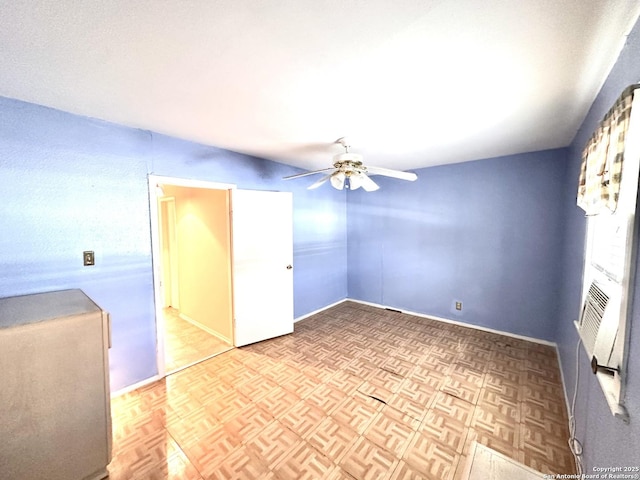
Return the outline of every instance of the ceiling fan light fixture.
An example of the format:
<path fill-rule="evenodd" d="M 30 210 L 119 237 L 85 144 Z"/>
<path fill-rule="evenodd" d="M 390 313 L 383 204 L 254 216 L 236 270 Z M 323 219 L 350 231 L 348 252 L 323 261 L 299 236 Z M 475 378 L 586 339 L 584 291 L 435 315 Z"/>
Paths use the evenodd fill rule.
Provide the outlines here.
<path fill-rule="evenodd" d="M 359 174 L 353 174 L 349 176 L 349 185 L 351 190 L 355 190 L 363 186 L 364 182 L 363 177 L 365 177 L 366 176 L 361 173 L 357 173 Z"/>
<path fill-rule="evenodd" d="M 330 179 L 331 184 L 334 188 L 339 190 L 343 190 L 345 183 L 346 176 L 344 172 L 340 171 L 333 174 Z"/>

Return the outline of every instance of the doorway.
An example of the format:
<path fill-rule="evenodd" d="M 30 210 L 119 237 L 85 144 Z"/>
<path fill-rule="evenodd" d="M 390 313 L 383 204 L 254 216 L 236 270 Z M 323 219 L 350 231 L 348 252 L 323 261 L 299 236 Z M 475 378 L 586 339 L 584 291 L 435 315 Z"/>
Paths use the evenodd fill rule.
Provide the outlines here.
<path fill-rule="evenodd" d="M 231 264 L 231 245 L 229 207 L 230 190 L 233 185 L 188 180 L 166 177 L 150 176 L 151 217 L 158 348 L 158 370 L 161 377 L 176 372 L 232 348 L 233 338 Z"/>
<path fill-rule="evenodd" d="M 149 182 L 154 290 L 156 310 L 158 373 L 161 377 L 232 348 L 258 342 L 293 332 L 293 220 L 292 193 L 286 192 L 239 190 L 234 185 L 149 175 Z M 185 321 L 223 342 L 222 349 L 207 349 L 204 356 L 177 367 L 167 362 L 167 346 L 170 335 L 167 325 L 176 319 Z M 167 252 L 164 257 L 171 259 L 176 254 L 177 260 L 163 269 L 162 233 L 169 237 L 163 243 L 177 245 L 177 253 Z M 163 286 L 171 282 L 170 305 L 166 307 Z M 171 226 L 171 204 L 174 203 L 175 227 Z M 170 270 L 169 279 L 163 282 L 164 270 Z M 175 329 L 183 332 L 188 327 L 183 324 Z M 175 233 L 175 241 L 170 240 L 172 228 Z M 164 210 L 167 219 L 161 218 Z"/>

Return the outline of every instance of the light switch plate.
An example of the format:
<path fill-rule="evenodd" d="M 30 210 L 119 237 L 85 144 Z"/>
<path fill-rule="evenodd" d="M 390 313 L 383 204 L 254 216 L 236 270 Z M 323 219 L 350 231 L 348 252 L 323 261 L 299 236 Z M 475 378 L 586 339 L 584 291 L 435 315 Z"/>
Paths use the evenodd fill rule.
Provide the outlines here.
<path fill-rule="evenodd" d="M 95 265 L 95 256 L 93 251 L 84 251 L 83 254 L 83 262 L 84 266 L 91 266 Z"/>

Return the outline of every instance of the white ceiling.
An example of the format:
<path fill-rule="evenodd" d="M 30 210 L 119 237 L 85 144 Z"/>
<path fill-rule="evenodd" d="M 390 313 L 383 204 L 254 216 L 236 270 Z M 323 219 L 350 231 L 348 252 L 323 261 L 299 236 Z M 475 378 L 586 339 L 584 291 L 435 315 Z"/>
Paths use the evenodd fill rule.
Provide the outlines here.
<path fill-rule="evenodd" d="M 569 144 L 615 60 L 640 10 L 638 0 L 283 0 L 0 0 L 0 95 L 251 154 L 306 168 L 329 167 L 331 155 L 342 150 L 331 142 L 347 135 L 354 152 L 364 154 L 367 165 L 406 169 L 565 146 Z"/>

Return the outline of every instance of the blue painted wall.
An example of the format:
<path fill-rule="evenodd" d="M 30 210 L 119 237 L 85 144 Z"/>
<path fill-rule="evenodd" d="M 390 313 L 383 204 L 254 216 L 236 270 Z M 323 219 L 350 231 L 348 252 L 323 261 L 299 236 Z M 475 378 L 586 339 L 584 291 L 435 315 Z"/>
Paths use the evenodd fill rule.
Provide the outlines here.
<path fill-rule="evenodd" d="M 307 181 L 282 182 L 281 176 L 297 173 L 297 169 L 269 161 L 69 114 L 35 105 L 0 97 L 0 218 L 2 226 L 0 237 L 0 297 L 67 288 L 81 288 L 112 315 L 113 346 L 110 357 L 112 390 L 117 390 L 156 374 L 156 344 L 151 257 L 150 222 L 147 175 L 154 174 L 238 184 L 238 188 L 293 191 L 294 207 L 294 291 L 295 315 L 300 316 L 346 297 L 346 195 L 333 189 L 306 190 Z M 83 250 L 96 251 L 96 266 L 82 267 Z"/>
<path fill-rule="evenodd" d="M 560 275 L 557 266 L 560 260 L 562 241 L 562 216 L 559 207 L 564 186 L 566 149 L 553 150 L 417 170 L 418 180 L 412 183 L 376 177 L 382 188 L 373 195 L 358 191 L 348 193 L 348 215 L 349 297 L 542 339 L 553 340 L 559 302 Z M 463 302 L 462 312 L 455 309 L 455 301 Z"/>
<path fill-rule="evenodd" d="M 582 149 L 598 124 L 626 86 L 640 81 L 640 23 L 636 25 L 628 38 L 625 46 L 570 147 L 564 206 L 565 226 L 562 271 L 562 293 L 558 329 L 555 337 L 559 348 L 568 397 L 573 397 L 576 374 L 576 346 L 578 337 L 572 322 L 577 319 L 580 312 L 580 298 L 585 229 L 584 212 L 575 206 L 575 201 Z M 631 325 L 626 405 L 631 417 L 631 423 L 627 425 L 612 416 L 597 380 L 590 372 L 588 359 L 582 346 L 579 351 L 580 373 L 576 411 L 577 437 L 584 444 L 585 473 L 593 473 L 592 467 L 613 466 L 638 466 L 640 460 L 640 272 L 636 272 L 636 280 Z"/>

